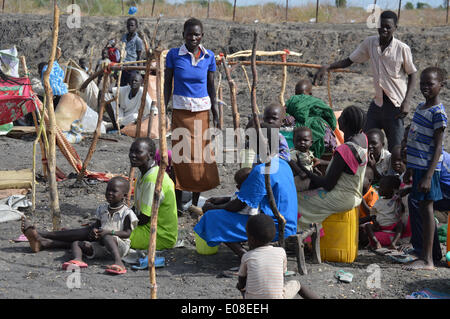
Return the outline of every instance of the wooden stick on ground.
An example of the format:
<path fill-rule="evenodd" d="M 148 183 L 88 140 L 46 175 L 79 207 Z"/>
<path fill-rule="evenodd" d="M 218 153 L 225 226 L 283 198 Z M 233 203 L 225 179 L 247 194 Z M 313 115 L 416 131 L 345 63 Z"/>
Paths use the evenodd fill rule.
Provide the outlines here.
<path fill-rule="evenodd" d="M 55 0 L 54 1 L 53 32 L 52 33 L 52 47 L 47 69 L 44 73 L 43 78 L 49 121 L 49 133 L 48 131 L 49 145 L 48 159 L 49 173 L 50 199 L 50 205 L 52 216 L 53 230 L 55 231 L 60 229 L 61 223 L 61 219 L 58 194 L 56 178 L 56 121 L 53 102 L 53 95 L 49 80 L 50 74 L 55 60 L 57 47 L 59 26 L 59 9 Z"/>
<path fill-rule="evenodd" d="M 157 225 L 158 211 L 160 204 L 162 184 L 166 168 L 168 165 L 168 156 L 166 136 L 166 112 L 164 102 L 162 98 L 161 89 L 162 85 L 161 76 L 162 63 L 161 62 L 161 50 L 155 50 L 155 54 L 157 63 L 157 76 L 156 80 L 157 92 L 157 103 L 159 118 L 160 154 L 161 160 L 156 181 L 151 213 L 149 246 L 148 257 L 148 262 L 150 282 L 151 292 L 151 299 L 157 299 L 157 289 L 156 280 L 155 263 L 156 241 Z"/>
<path fill-rule="evenodd" d="M 284 230 L 286 222 L 285 218 L 279 212 L 275 201 L 273 191 L 271 185 L 270 177 L 271 159 L 265 165 L 265 185 L 269 203 L 273 213 L 278 222 L 279 240 L 280 246 L 284 248 Z M 257 81 L 256 58 L 257 34 L 255 30 L 254 34 L 253 47 L 253 52 L 251 62 L 253 77 L 252 91 L 251 100 L 253 117 L 255 121 L 256 127 L 258 131 L 257 134 L 259 138 L 263 138 L 261 130 L 260 122 L 256 112 L 256 87 Z M 266 146 L 270 149 L 270 145 Z"/>
<path fill-rule="evenodd" d="M 104 72 L 102 90 L 100 96 L 100 109 L 99 109 L 97 125 L 88 153 L 84 161 L 81 169 L 77 177 L 77 182 L 81 182 L 86 172 L 87 167 L 92 157 L 96 147 L 98 141 L 101 134 L 101 126 L 106 102 L 105 99 L 105 91 L 107 90 L 109 78 L 109 73 L 105 72 L 105 70 L 101 70 Z"/>

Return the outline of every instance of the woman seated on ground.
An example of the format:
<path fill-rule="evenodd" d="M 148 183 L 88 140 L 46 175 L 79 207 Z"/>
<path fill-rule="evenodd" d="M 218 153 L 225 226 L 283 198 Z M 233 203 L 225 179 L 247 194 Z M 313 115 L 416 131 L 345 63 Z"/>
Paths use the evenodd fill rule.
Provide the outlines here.
<path fill-rule="evenodd" d="M 365 122 L 365 114 L 360 108 L 353 106 L 348 106 L 342 113 L 338 121 L 340 129 L 344 132 L 344 139 L 345 143 L 336 148 L 332 159 L 327 169 L 325 176 L 319 176 L 303 168 L 306 174 L 318 188 L 314 190 L 310 190 L 303 192 L 298 192 L 298 210 L 300 215 L 299 224 L 300 229 L 308 227 L 312 223 L 320 223 L 329 216 L 335 213 L 347 211 L 360 205 L 363 196 L 362 191 L 365 172 L 367 164 L 368 144 L 366 135 L 362 132 Z"/>
<path fill-rule="evenodd" d="M 241 186 L 239 192 L 236 193 L 237 198 L 222 205 L 216 205 L 205 212 L 198 224 L 194 227 L 194 231 L 210 246 L 216 246 L 223 242 L 229 247 L 240 257 L 247 251 L 239 243 L 247 241 L 246 228 L 247 219 L 251 216 L 237 213 L 247 205 L 252 208 L 259 208 L 260 212 L 272 217 L 278 229 L 278 223 L 270 207 L 268 197 L 266 190 L 264 172 L 266 163 L 271 157 L 270 179 L 276 205 L 279 211 L 284 217 L 286 221 L 285 230 L 285 237 L 295 234 L 297 230 L 297 208 L 296 191 L 292 171 L 288 163 L 276 155 L 258 157 L 261 159 L 266 158 L 267 160 L 262 163 L 255 166 Z M 278 154 L 278 131 L 270 125 L 262 122 L 261 126 L 267 128 L 262 130 L 264 135 L 267 139 L 267 143 L 272 154 Z M 250 143 L 252 147 L 258 155 L 266 155 L 261 151 L 267 149 L 267 147 L 262 148 L 258 151 L 256 146 L 260 143 Z M 273 138 L 277 139 L 275 143 L 271 143 L 272 132 Z M 278 230 L 274 241 L 278 240 Z M 272 150 L 270 146 L 274 146 Z"/>

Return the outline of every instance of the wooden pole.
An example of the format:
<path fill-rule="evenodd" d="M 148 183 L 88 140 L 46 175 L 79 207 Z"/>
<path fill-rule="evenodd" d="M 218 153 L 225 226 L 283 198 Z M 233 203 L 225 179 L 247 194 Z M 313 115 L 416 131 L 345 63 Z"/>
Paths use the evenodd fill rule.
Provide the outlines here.
<path fill-rule="evenodd" d="M 32 173 L 33 177 L 32 184 L 32 212 L 35 213 L 36 201 L 36 178 L 35 180 L 36 172 L 36 147 L 39 142 L 39 146 L 40 144 L 43 171 L 46 170 L 46 164 L 44 164 L 44 160 L 46 156 L 46 152 L 45 149 L 43 141 L 42 143 L 41 135 L 43 128 L 44 121 L 43 120 L 39 126 L 38 124 L 36 115 L 36 110 L 30 113 L 32 113 L 35 130 L 37 136 L 33 144 L 33 162 Z M 29 78 L 29 75 L 27 66 L 25 56 L 21 56 L 20 59 L 23 67 L 24 73 L 26 78 Z"/>
<path fill-rule="evenodd" d="M 209 19 L 210 15 L 210 0 L 208 0 L 207 13 L 207 19 Z"/>
<path fill-rule="evenodd" d="M 329 103 L 329 106 L 332 107 L 331 89 L 331 72 L 327 72 L 327 77 L 328 75 L 327 82 L 327 87 Z"/>
<path fill-rule="evenodd" d="M 319 6 L 319 0 L 317 0 L 316 3 L 316 18 L 315 23 L 318 23 Z"/>
<path fill-rule="evenodd" d="M 322 65 L 315 64 L 311 64 L 295 62 L 265 61 L 256 61 L 256 65 L 287 66 L 310 68 L 320 69 Z M 230 65 L 242 64 L 243 65 L 251 65 L 251 61 L 228 61 L 227 64 Z M 331 72 L 344 73 L 356 73 L 358 72 L 354 71 L 346 69 L 334 69 L 329 71 Z"/>
<path fill-rule="evenodd" d="M 277 208 L 273 192 L 271 185 L 270 176 L 271 158 L 265 165 L 265 172 L 264 172 L 266 192 L 267 192 L 269 204 L 271 208 L 274 215 L 278 222 L 278 228 L 279 234 L 278 239 L 281 247 L 284 247 L 284 230 L 286 222 L 285 218 L 281 215 Z M 257 130 L 257 134 L 259 138 L 263 138 L 261 131 L 261 127 L 258 115 L 257 116 L 256 89 L 257 80 L 256 57 L 257 37 L 257 33 L 255 30 L 254 35 L 251 63 L 253 78 L 251 100 L 253 118 L 255 122 Z M 266 146 L 270 148 L 269 144 Z"/>
<path fill-rule="evenodd" d="M 151 15 L 153 18 L 155 5 L 155 0 L 153 0 L 152 7 Z"/>
<path fill-rule="evenodd" d="M 233 13 L 233 21 L 235 21 L 236 8 L 236 4 L 237 0 L 234 0 Z"/>
<path fill-rule="evenodd" d="M 124 15 L 124 0 L 121 0 L 122 8 L 122 15 Z"/>
<path fill-rule="evenodd" d="M 286 0 L 285 16 L 285 20 L 287 23 L 288 19 L 288 0 Z"/>
<path fill-rule="evenodd" d="M 446 13 L 446 24 L 448 24 L 449 18 L 449 12 L 450 0 L 447 0 L 447 3 L 446 10 L 447 8 Z"/>
<path fill-rule="evenodd" d="M 53 230 L 55 231 L 60 229 L 61 223 L 61 219 L 58 194 L 56 176 L 56 120 L 53 102 L 53 95 L 49 80 L 50 75 L 56 55 L 59 29 L 59 9 L 55 0 L 54 1 L 53 31 L 52 34 L 52 47 L 47 69 L 44 73 L 43 78 L 49 121 L 49 130 L 48 134 L 49 142 L 49 152 L 48 157 L 49 175 L 50 197 L 50 205 L 52 216 Z"/>
<path fill-rule="evenodd" d="M 3 0 L 2 7 L 2 13 L 4 13 L 5 3 L 6 0 Z"/>
<path fill-rule="evenodd" d="M 157 289 L 156 281 L 155 262 L 157 224 L 158 212 L 160 204 L 162 184 L 166 169 L 168 165 L 168 156 L 166 136 L 166 111 L 161 92 L 162 85 L 161 76 L 161 72 L 163 67 L 161 56 L 161 50 L 157 49 L 155 52 L 157 67 L 156 83 L 157 89 L 157 105 L 159 117 L 159 134 L 160 154 L 161 160 L 155 185 L 155 188 L 151 211 L 150 232 L 148 259 L 151 294 L 151 299 L 157 299 Z"/>
<path fill-rule="evenodd" d="M 285 104 L 284 96 L 286 87 L 288 73 L 287 72 L 287 68 L 286 64 L 283 68 L 282 82 L 279 99 L 282 106 L 286 105 Z M 286 61 L 287 57 L 287 54 L 281 56 L 282 58 L 282 62 L 288 62 Z"/>
<path fill-rule="evenodd" d="M 84 161 L 81 169 L 77 177 L 77 182 L 81 182 L 81 181 L 84 176 L 86 172 L 87 166 L 91 159 L 95 150 L 98 141 L 101 134 L 101 126 L 106 102 L 105 99 L 105 93 L 108 87 L 109 74 L 105 72 L 106 70 L 105 68 L 103 71 L 104 72 L 103 77 L 103 81 L 102 90 L 100 96 L 100 105 L 96 130 L 95 130 L 92 142 L 88 151 L 88 153 Z"/>
<path fill-rule="evenodd" d="M 399 0 L 398 15 L 397 13 L 398 17 L 398 23 L 400 20 L 401 9 L 401 5 L 402 1 L 400 0 Z"/>
<path fill-rule="evenodd" d="M 238 109 L 236 95 L 236 85 L 233 79 L 232 79 L 230 70 L 226 58 L 222 56 L 222 65 L 225 71 L 230 90 L 231 103 L 233 115 L 233 120 L 234 130 L 238 129 L 240 126 L 240 115 Z M 238 146 L 240 145 L 240 141 L 239 134 L 236 134 L 236 141 Z"/>
<path fill-rule="evenodd" d="M 120 129 L 119 112 L 119 108 L 120 86 L 122 75 L 123 70 L 119 70 L 118 75 L 117 85 L 115 101 L 116 107 L 116 114 L 115 118 L 118 132 L 117 132 L 119 136 L 121 133 Z M 126 49 L 125 51 L 126 46 L 124 42 L 122 42 L 121 47 L 120 55 L 121 59 L 124 59 L 124 55 L 126 54 Z"/>

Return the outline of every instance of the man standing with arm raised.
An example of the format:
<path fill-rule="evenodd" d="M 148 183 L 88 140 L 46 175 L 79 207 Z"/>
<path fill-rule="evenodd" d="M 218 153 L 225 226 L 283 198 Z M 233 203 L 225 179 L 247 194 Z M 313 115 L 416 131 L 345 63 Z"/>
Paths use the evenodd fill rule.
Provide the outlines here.
<path fill-rule="evenodd" d="M 394 33 L 397 29 L 397 15 L 391 11 L 384 11 L 380 16 L 380 22 L 378 30 L 378 35 L 367 37 L 348 58 L 331 64 L 322 66 L 314 77 L 314 84 L 321 80 L 324 74 L 331 70 L 339 68 L 346 68 L 355 63 L 363 63 L 369 60 L 372 72 L 375 91 L 375 96 L 368 109 L 367 120 L 364 131 L 374 128 L 384 129 L 387 138 L 389 152 L 396 145 L 400 145 L 404 132 L 404 118 L 408 115 L 412 96 L 417 77 L 417 70 L 413 62 L 411 51 L 409 46 L 394 37 Z"/>

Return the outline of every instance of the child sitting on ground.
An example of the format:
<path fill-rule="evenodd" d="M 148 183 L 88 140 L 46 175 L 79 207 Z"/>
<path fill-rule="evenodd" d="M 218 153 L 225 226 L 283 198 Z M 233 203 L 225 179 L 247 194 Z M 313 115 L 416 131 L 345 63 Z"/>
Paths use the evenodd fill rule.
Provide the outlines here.
<path fill-rule="evenodd" d="M 327 165 L 328 162 L 316 158 L 310 148 L 313 144 L 312 131 L 307 127 L 298 127 L 294 130 L 293 139 L 295 149 L 291 150 L 290 155 L 291 159 L 289 163 L 293 171 L 297 191 L 303 191 L 314 188 L 306 174 L 301 168 L 302 166 L 307 170 L 322 175 L 318 169 L 314 169 L 319 165 Z"/>
<path fill-rule="evenodd" d="M 401 181 L 397 176 L 391 176 L 382 176 L 380 180 L 379 194 L 380 198 L 376 202 L 374 206 L 370 210 L 370 214 L 375 216 L 373 223 L 367 223 L 365 226 L 365 230 L 368 236 L 372 246 L 376 249 L 381 249 L 383 245 L 393 249 L 397 249 L 397 242 L 402 234 L 404 229 L 404 225 L 402 221 L 402 215 L 404 212 L 404 206 L 398 193 Z M 392 239 L 392 232 L 394 232 L 394 236 Z"/>
<path fill-rule="evenodd" d="M 234 196 L 228 197 L 213 197 L 208 199 L 205 203 L 202 208 L 194 206 L 189 207 L 189 211 L 198 215 L 199 216 L 203 215 L 206 211 L 216 209 L 222 209 L 222 206 L 233 200 L 237 198 L 236 194 L 232 195 Z M 239 191 L 242 185 L 249 175 L 252 169 L 247 167 L 239 169 L 235 174 L 234 179 L 236 183 L 237 192 Z M 258 214 L 258 209 L 252 208 L 250 206 L 246 206 L 241 210 L 236 213 L 247 215 L 254 215 Z"/>
<path fill-rule="evenodd" d="M 122 274 L 126 273 L 126 269 L 121 259 L 127 254 L 130 248 L 130 240 L 129 238 L 133 228 L 137 225 L 138 219 L 132 210 L 126 206 L 124 200 L 127 194 L 130 186 L 128 180 L 122 177 L 113 177 L 107 185 L 105 196 L 108 203 L 103 204 L 98 207 L 95 214 L 96 221 L 91 225 L 92 231 L 92 241 L 74 241 L 72 245 L 73 259 L 63 264 L 63 270 L 73 264 L 85 269 L 88 265 L 82 261 L 82 255 L 89 259 L 111 255 L 114 257 L 114 264 L 107 267 L 106 272 L 113 274 Z"/>
<path fill-rule="evenodd" d="M 94 223 L 87 227 L 78 229 L 73 229 L 51 232 L 37 231 L 34 226 L 24 219 L 22 219 L 22 231 L 27 238 L 33 252 L 38 252 L 45 249 L 51 249 L 60 248 L 67 249 L 72 248 L 74 257 L 73 259 L 63 264 L 63 269 L 67 269 L 70 266 L 85 268 L 88 266 L 82 259 L 83 254 L 88 258 L 98 257 L 109 253 L 114 259 L 114 264 L 108 267 L 106 272 L 114 274 L 121 274 L 126 273 L 126 269 L 121 259 L 128 253 L 130 246 L 130 242 L 129 238 L 132 230 L 137 224 L 138 220 L 134 212 L 125 205 L 124 200 L 126 195 L 128 194 L 129 184 L 128 180 L 122 177 L 114 177 L 107 184 L 105 195 L 108 204 L 103 204 L 98 207 L 95 215 L 96 219 Z"/>
<path fill-rule="evenodd" d="M 263 214 L 258 214 L 249 218 L 246 227 L 246 231 L 250 250 L 242 256 L 240 268 L 238 274 L 239 278 L 236 288 L 240 290 L 245 299 L 292 299 L 298 294 L 305 299 L 315 299 L 319 297 L 301 285 L 299 281 L 293 280 L 284 283 L 284 275 L 287 270 L 287 259 L 285 250 L 283 248 L 270 245 L 275 236 L 276 232 L 275 224 L 273 220 L 270 216 Z"/>

